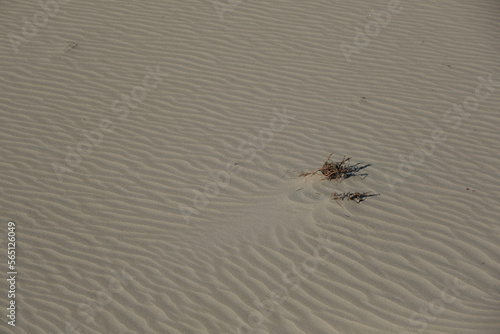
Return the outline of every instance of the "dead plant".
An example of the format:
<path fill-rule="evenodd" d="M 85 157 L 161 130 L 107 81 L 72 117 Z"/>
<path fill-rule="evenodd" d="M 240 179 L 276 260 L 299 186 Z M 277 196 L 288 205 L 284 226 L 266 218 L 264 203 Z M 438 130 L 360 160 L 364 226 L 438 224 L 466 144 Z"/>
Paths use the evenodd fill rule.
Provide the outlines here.
<path fill-rule="evenodd" d="M 327 179 L 330 180 L 341 180 L 347 178 L 353 174 L 357 175 L 354 168 L 348 165 L 348 163 L 351 157 L 346 158 L 345 155 L 341 162 L 330 162 L 331 153 L 321 168 L 319 168 L 311 172 L 302 172 L 299 176 L 305 177 L 310 175 L 314 175 L 320 172 L 325 176 L 321 180 Z"/>
<path fill-rule="evenodd" d="M 336 193 L 331 194 L 331 198 L 335 200 L 339 200 L 343 201 L 344 199 L 346 200 L 350 200 L 355 201 L 358 203 L 362 202 L 366 197 L 372 196 L 374 195 L 367 195 L 371 192 L 366 192 L 362 193 L 358 192 L 348 192 L 340 193 L 334 192 Z"/>

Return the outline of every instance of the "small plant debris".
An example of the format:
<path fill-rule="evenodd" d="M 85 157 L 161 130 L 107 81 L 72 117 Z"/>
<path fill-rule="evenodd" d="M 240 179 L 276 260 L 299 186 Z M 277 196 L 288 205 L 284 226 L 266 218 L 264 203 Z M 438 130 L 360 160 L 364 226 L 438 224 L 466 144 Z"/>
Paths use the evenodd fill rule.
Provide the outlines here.
<path fill-rule="evenodd" d="M 305 177 L 320 173 L 325 176 L 320 180 L 342 180 L 354 175 L 358 176 L 362 179 L 357 172 L 371 165 L 362 166 L 358 166 L 359 164 L 352 166 L 349 165 L 350 157 L 345 157 L 339 162 L 330 161 L 331 154 L 330 154 L 322 167 L 310 172 L 303 172 L 298 176 Z M 331 194 L 331 199 L 336 200 L 338 205 L 342 207 L 337 201 L 340 200 L 354 201 L 357 203 L 364 201 L 367 197 L 376 196 L 380 194 L 369 194 L 372 192 L 348 192 L 338 193 L 336 192 Z"/>
<path fill-rule="evenodd" d="M 320 180 L 326 179 L 331 180 L 341 180 L 346 178 L 354 174 L 357 175 L 354 167 L 350 167 L 348 163 L 351 157 L 346 158 L 345 155 L 341 162 L 330 162 L 330 158 L 332 154 L 330 154 L 325 162 L 322 167 L 315 170 L 311 172 L 304 172 L 298 175 L 304 177 L 311 175 L 315 175 L 320 171 L 325 177 Z"/>
<path fill-rule="evenodd" d="M 358 203 L 362 202 L 362 201 L 371 195 L 367 195 L 371 192 L 366 192 L 362 193 L 358 192 L 350 192 L 338 193 L 336 192 L 330 195 L 333 200 L 339 200 L 343 201 L 344 199 L 346 200 L 350 200 L 355 201 Z"/>

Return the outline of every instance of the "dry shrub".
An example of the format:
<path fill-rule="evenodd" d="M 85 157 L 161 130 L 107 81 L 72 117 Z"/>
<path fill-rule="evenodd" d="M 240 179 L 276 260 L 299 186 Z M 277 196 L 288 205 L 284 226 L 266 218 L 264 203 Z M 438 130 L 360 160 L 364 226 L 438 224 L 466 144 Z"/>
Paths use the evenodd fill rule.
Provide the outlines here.
<path fill-rule="evenodd" d="M 311 172 L 304 172 L 298 175 L 304 177 L 311 175 L 315 175 L 320 171 L 325 177 L 320 180 L 326 179 L 331 180 L 341 180 L 346 178 L 356 173 L 354 168 L 348 165 L 348 163 L 351 158 L 349 156 L 348 158 L 344 157 L 341 162 L 331 162 L 330 158 L 332 154 L 330 154 L 325 162 L 322 167 L 315 170 Z"/>
<path fill-rule="evenodd" d="M 353 175 L 356 175 L 361 178 L 357 172 L 361 169 L 367 166 L 359 167 L 349 165 L 350 157 L 343 157 L 342 161 L 336 162 L 330 161 L 331 153 L 327 159 L 324 163 L 322 167 L 315 170 L 311 172 L 303 172 L 298 176 L 306 177 L 310 175 L 314 175 L 320 173 L 325 176 L 320 180 L 328 179 L 326 180 L 342 180 L 347 178 Z M 362 193 L 358 192 L 350 192 L 338 193 L 336 192 L 331 194 L 331 199 L 344 201 L 342 200 L 354 201 L 358 203 L 363 202 L 367 197 L 376 196 L 379 194 L 371 195 L 369 196 L 370 192 L 366 192 Z"/>
<path fill-rule="evenodd" d="M 331 195 L 333 200 L 341 200 L 343 201 L 344 199 L 349 200 L 355 201 L 358 203 L 362 202 L 367 196 L 368 198 L 370 192 L 358 193 L 360 192 L 350 192 L 338 193 L 336 192 Z"/>

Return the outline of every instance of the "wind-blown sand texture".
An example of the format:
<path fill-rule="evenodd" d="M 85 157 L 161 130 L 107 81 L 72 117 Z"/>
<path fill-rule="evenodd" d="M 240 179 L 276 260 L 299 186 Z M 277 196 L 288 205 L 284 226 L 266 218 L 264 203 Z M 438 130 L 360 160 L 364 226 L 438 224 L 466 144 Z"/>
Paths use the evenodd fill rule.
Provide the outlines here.
<path fill-rule="evenodd" d="M 210 1 L 61 1 L 46 17 L 36 16 L 37 30 L 30 29 L 35 14 L 44 12 L 37 2 L 3 2 L 0 5 L 1 263 L 7 263 L 7 221 L 16 222 L 17 253 L 16 327 L 7 325 L 6 269 L 3 269 L 0 301 L 3 311 L 1 333 L 29 334 L 92 333 L 271 333 L 271 334 L 421 333 L 500 334 L 500 6 L 497 1 L 234 1 L 225 7 Z M 321 175 L 297 177 L 302 171 L 316 170 L 331 151 L 335 159 L 352 156 L 350 163 L 366 166 L 359 173 L 365 175 L 340 181 L 321 180 Z M 368 192 L 381 195 L 367 198 L 363 202 L 331 200 L 332 192 Z"/>

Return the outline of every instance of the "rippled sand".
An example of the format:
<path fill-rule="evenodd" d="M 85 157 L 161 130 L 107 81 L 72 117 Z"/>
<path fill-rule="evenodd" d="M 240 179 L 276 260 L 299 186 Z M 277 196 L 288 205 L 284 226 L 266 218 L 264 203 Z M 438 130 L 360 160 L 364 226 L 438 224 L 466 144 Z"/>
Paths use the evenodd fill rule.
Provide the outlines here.
<path fill-rule="evenodd" d="M 32 334 L 89 333 L 265 333 L 302 334 L 361 333 L 496 334 L 500 332 L 499 164 L 500 42 L 499 5 L 494 1 L 402 2 L 386 1 L 234 1 L 225 6 L 209 1 L 84 2 L 75 0 L 48 7 L 45 24 L 39 3 L 4 2 L 1 6 L 0 144 L 0 204 L 5 236 L 9 220 L 17 225 L 17 259 L 16 328 L 9 326 L 3 314 L 2 333 Z M 319 168 L 331 152 L 335 161 L 349 155 L 361 174 L 339 182 L 322 180 L 320 175 L 298 178 L 298 173 Z M 330 200 L 330 193 L 356 191 L 377 194 L 360 203 Z M 2 238 L 3 255 L 7 253 L 6 238 Z M 4 279 L 1 291 L 9 290 Z"/>

